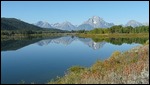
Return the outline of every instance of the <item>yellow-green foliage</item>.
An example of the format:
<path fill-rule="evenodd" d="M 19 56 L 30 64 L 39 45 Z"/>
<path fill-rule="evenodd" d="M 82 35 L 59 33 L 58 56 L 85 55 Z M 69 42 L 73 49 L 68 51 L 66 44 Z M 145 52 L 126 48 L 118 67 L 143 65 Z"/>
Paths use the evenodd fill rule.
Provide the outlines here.
<path fill-rule="evenodd" d="M 74 66 L 70 68 L 69 67 L 68 71 L 73 72 L 80 72 L 85 69 L 83 68 L 85 67 L 78 66 Z"/>
<path fill-rule="evenodd" d="M 93 65 L 89 68 L 85 68 L 77 66 L 75 66 L 69 69 L 69 71 L 64 77 L 60 78 L 55 81 L 51 81 L 47 83 L 65 84 L 93 84 L 91 83 L 100 84 L 109 84 L 113 83 L 118 84 L 124 84 L 129 83 L 127 84 L 133 83 L 137 84 L 144 83 L 149 83 L 149 68 L 148 70 L 149 64 L 149 44 L 141 46 L 140 46 L 123 53 L 116 51 L 112 54 L 110 58 L 104 61 L 101 61 L 99 60 Z"/>
<path fill-rule="evenodd" d="M 138 37 L 144 38 L 145 37 L 149 37 L 149 33 L 128 33 L 130 34 L 126 33 L 119 33 L 109 34 L 111 33 L 103 34 L 88 34 L 80 33 L 76 35 L 80 37 L 91 38 L 138 38 L 136 37 L 140 38 Z"/>
<path fill-rule="evenodd" d="M 115 51 L 114 54 L 113 52 L 110 58 L 111 59 L 117 59 L 121 53 L 119 51 Z"/>
<path fill-rule="evenodd" d="M 149 40 L 147 40 L 145 44 L 149 44 Z"/>

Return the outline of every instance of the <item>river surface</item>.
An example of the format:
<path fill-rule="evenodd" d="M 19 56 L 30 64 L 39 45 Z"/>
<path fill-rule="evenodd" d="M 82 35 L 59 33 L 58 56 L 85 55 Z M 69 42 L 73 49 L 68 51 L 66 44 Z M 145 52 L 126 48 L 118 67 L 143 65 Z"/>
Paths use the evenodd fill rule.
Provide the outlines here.
<path fill-rule="evenodd" d="M 118 51 L 123 52 L 128 50 L 136 46 L 142 45 L 140 44 L 141 40 L 139 39 L 114 39 L 97 41 L 93 39 L 89 38 L 81 38 L 74 36 L 67 36 L 63 37 L 58 37 L 43 39 L 31 39 L 13 40 L 1 41 L 1 82 L 2 84 L 6 84 L 13 83 L 11 84 L 24 83 L 46 83 L 52 79 L 54 79 L 58 76 L 63 76 L 69 67 L 77 65 L 86 67 L 90 67 L 93 64 L 98 60 L 104 60 L 109 58 L 114 51 Z M 142 41 L 144 42 L 148 39 L 146 39 Z"/>

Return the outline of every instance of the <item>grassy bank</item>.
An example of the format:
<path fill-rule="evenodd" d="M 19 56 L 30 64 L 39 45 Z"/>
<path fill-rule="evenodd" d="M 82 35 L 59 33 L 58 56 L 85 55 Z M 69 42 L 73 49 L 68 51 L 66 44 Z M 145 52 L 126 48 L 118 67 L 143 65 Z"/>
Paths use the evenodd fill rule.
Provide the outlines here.
<path fill-rule="evenodd" d="M 145 84 L 143 83 L 148 84 L 149 82 L 149 41 L 147 41 L 144 45 L 133 48 L 130 50 L 123 53 L 122 53 L 118 51 L 114 52 L 109 59 L 102 61 L 98 61 L 89 68 L 78 66 L 71 67 L 65 75 L 65 76 L 55 79 L 57 80 L 52 80 L 47 84 Z"/>
<path fill-rule="evenodd" d="M 80 37 L 91 38 L 134 38 L 139 37 L 137 38 L 141 37 L 139 38 L 148 37 L 149 37 L 149 33 L 122 33 L 121 35 L 121 33 L 107 34 L 89 34 L 79 33 L 76 35 Z"/>

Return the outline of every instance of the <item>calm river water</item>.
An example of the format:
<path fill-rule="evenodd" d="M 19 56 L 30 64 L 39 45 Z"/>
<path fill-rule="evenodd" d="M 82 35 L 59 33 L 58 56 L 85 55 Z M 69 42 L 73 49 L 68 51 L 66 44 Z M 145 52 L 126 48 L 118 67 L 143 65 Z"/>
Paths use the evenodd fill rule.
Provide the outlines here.
<path fill-rule="evenodd" d="M 1 82 L 2 84 L 6 84 L 13 83 L 13 84 L 25 82 L 23 83 L 46 83 L 52 79 L 56 78 L 58 76 L 63 76 L 69 67 L 76 65 L 87 67 L 89 67 L 98 60 L 103 60 L 108 59 L 111 54 L 115 51 L 119 51 L 123 52 L 128 50 L 136 46 L 140 45 L 141 40 L 138 38 L 139 39 L 111 39 L 106 41 L 104 40 L 99 41 L 95 42 L 93 39 L 89 38 L 81 38 L 73 36 L 68 36 L 64 37 L 58 37 L 43 39 L 31 39 L 13 40 L 1 41 Z M 145 39 L 146 40 L 142 40 L 144 42 L 148 39 Z"/>

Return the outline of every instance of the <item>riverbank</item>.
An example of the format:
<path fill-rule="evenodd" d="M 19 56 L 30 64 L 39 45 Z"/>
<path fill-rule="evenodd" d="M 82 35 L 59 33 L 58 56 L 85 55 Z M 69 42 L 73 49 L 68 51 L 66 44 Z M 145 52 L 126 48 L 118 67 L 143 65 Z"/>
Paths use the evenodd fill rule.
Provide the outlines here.
<path fill-rule="evenodd" d="M 137 38 L 141 37 L 139 38 L 148 37 L 149 37 L 149 33 L 119 33 L 111 34 L 113 33 L 109 34 L 89 34 L 81 33 L 77 33 L 79 34 L 75 34 L 80 37 L 91 38 L 134 38 L 139 37 Z"/>
<path fill-rule="evenodd" d="M 80 66 L 76 66 L 69 68 L 67 73 L 63 77 L 59 77 L 55 80 L 51 80 L 48 84 L 149 84 L 149 41 L 147 41 L 144 45 L 133 48 L 130 50 L 123 53 L 117 51 L 112 54 L 110 58 L 104 61 L 98 61 L 89 68 L 82 67 Z"/>
<path fill-rule="evenodd" d="M 149 33 L 131 33 L 127 34 L 123 33 L 125 34 L 121 33 L 123 34 L 120 33 L 116 34 L 118 33 L 114 34 L 92 34 L 78 33 L 47 33 L 43 34 L 20 34 L 6 35 L 1 35 L 1 40 L 12 40 L 10 39 L 17 40 L 29 38 L 43 38 L 48 37 L 46 38 L 51 37 L 65 36 L 69 36 L 67 35 L 72 36 L 76 36 L 84 38 L 92 38 L 92 39 L 97 41 L 106 39 L 111 38 L 148 38 L 149 37 Z"/>

